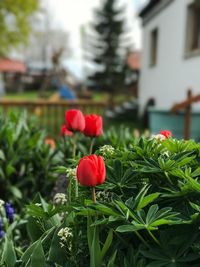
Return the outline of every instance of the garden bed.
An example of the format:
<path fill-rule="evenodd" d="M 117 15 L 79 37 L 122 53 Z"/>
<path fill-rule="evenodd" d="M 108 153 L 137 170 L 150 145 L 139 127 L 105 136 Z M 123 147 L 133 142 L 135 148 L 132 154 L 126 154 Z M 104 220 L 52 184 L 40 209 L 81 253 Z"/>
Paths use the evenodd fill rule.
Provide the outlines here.
<path fill-rule="evenodd" d="M 1 218 L 0 223 L 0 252 L 1 266 L 16 267 L 62 267 L 66 266 L 75 267 L 170 267 L 198 267 L 200 263 L 200 199 L 200 144 L 193 141 L 177 140 L 167 130 L 149 138 L 140 137 L 134 138 L 131 131 L 122 127 L 117 130 L 112 129 L 102 132 L 102 119 L 98 116 L 91 116 L 85 117 L 77 110 L 78 117 L 74 120 L 70 116 L 66 116 L 66 124 L 62 128 L 63 136 L 55 142 L 45 140 L 45 135 L 34 124 L 29 118 L 23 116 L 19 118 L 13 115 L 8 119 L 0 119 L 0 177 L 2 185 L 0 207 Z"/>

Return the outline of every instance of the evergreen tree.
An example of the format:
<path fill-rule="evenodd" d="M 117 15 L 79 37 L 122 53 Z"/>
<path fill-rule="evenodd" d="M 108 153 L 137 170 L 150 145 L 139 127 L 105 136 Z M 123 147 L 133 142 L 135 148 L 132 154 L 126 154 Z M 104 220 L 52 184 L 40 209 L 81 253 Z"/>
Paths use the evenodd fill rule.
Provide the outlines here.
<path fill-rule="evenodd" d="M 125 7 L 119 6 L 119 0 L 102 0 L 100 8 L 96 9 L 94 14 L 95 16 L 95 20 L 92 25 L 92 35 L 88 37 L 89 43 L 88 51 L 89 53 L 89 60 L 93 63 L 95 68 L 95 72 L 88 77 L 88 87 L 98 89 L 102 91 L 106 91 L 111 94 L 115 91 L 124 88 L 125 84 L 126 61 L 127 43 L 127 34 L 125 31 L 124 8 Z"/>

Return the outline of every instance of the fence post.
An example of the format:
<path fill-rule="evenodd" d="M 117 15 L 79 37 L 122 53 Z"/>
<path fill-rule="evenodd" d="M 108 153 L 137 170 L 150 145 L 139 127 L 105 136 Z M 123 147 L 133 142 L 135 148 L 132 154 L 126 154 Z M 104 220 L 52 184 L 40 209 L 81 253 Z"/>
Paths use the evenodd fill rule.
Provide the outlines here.
<path fill-rule="evenodd" d="M 190 103 L 186 106 L 185 110 L 184 125 L 184 139 L 187 140 L 190 138 L 191 126 L 191 103 Z M 187 99 L 189 100 L 192 96 L 192 91 L 190 88 L 187 92 Z"/>

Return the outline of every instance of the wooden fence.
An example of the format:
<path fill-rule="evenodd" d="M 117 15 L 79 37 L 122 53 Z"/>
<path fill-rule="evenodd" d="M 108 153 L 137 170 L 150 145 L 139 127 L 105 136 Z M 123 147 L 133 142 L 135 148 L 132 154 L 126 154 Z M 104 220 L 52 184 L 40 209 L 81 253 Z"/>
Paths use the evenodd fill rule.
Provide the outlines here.
<path fill-rule="evenodd" d="M 200 94 L 199 94 L 195 96 L 192 95 L 192 89 L 188 89 L 187 94 L 187 99 L 179 103 L 172 106 L 171 111 L 171 112 L 175 113 L 179 111 L 180 110 L 185 110 L 184 123 L 184 131 L 183 135 L 185 140 L 186 140 L 190 139 L 191 133 L 191 129 L 192 111 L 192 104 L 200 101 Z"/>
<path fill-rule="evenodd" d="M 64 123 L 64 119 L 65 111 L 69 109 L 79 109 L 85 114 L 93 113 L 103 115 L 105 109 L 107 105 L 107 101 L 96 102 L 89 100 L 66 101 L 58 100 L 60 101 L 54 101 L 40 100 L 34 101 L 0 100 L 0 110 L 3 114 L 7 114 L 11 112 L 17 112 L 25 110 L 30 114 L 31 114 L 38 118 L 38 122 L 41 126 L 47 130 L 50 136 L 54 136 L 59 134 L 61 125 Z"/>

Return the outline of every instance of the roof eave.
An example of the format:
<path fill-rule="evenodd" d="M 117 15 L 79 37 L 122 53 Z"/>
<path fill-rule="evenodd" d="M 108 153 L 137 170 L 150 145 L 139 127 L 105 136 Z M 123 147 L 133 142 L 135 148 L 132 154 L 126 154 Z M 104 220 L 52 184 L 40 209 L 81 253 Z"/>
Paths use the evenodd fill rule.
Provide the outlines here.
<path fill-rule="evenodd" d="M 149 3 L 144 9 L 140 12 L 140 17 L 142 18 L 143 24 L 144 26 L 147 23 L 158 14 L 164 9 L 171 3 L 175 0 L 169 0 L 161 1 L 163 0 L 159 0 L 155 2 L 149 2 Z M 152 4 L 152 6 L 150 7 L 147 6 L 151 4 L 150 3 L 151 3 L 154 3 L 154 5 Z"/>
<path fill-rule="evenodd" d="M 161 0 L 154 1 L 156 0 L 152 0 L 150 1 L 149 1 L 139 13 L 139 17 L 143 18 L 146 14 L 152 10 L 160 1 Z"/>

